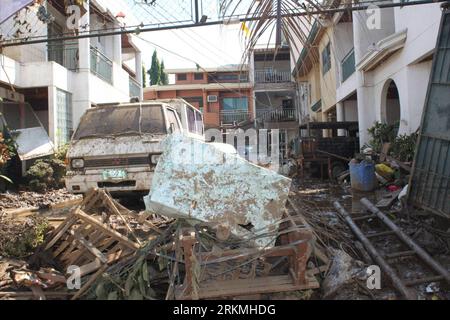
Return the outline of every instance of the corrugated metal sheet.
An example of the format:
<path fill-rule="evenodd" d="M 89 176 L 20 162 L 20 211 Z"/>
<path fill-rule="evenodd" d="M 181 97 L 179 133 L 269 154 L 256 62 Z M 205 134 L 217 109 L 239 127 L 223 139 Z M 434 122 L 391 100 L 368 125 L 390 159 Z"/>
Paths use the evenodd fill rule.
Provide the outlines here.
<path fill-rule="evenodd" d="M 431 75 L 422 119 L 421 130 L 412 174 L 409 198 L 411 203 L 427 209 L 437 214 L 450 218 L 450 9 L 446 9 L 443 13 Z"/>

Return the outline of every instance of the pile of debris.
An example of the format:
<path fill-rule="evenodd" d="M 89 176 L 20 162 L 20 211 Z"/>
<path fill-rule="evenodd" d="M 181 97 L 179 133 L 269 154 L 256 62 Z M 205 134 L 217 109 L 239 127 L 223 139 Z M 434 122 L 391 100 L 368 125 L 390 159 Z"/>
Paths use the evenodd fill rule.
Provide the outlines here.
<path fill-rule="evenodd" d="M 3 258 L 0 267 L 0 299 L 196 299 L 244 296 L 267 293 L 305 290 L 319 288 L 319 283 L 314 275 L 327 271 L 329 263 L 326 251 L 318 242 L 311 229 L 307 227 L 301 217 L 289 215 L 285 210 L 283 217 L 276 223 L 277 233 L 260 230 L 254 233 L 252 238 L 231 235 L 223 241 L 217 235 L 222 231 L 205 224 L 182 218 L 171 219 L 155 214 L 133 212 L 120 205 L 105 190 L 92 190 L 84 199 L 51 234 L 27 262 Z M 254 240 L 266 237 L 274 240 L 275 245 L 257 246 Z"/>
<path fill-rule="evenodd" d="M 52 190 L 45 193 L 38 193 L 30 191 L 20 191 L 16 193 L 10 192 L 0 193 L 0 211 L 12 211 L 15 209 L 39 209 L 50 208 L 52 205 L 59 204 L 62 202 L 80 199 L 82 199 L 78 196 L 71 194 L 64 189 L 58 189 L 56 190 Z"/>

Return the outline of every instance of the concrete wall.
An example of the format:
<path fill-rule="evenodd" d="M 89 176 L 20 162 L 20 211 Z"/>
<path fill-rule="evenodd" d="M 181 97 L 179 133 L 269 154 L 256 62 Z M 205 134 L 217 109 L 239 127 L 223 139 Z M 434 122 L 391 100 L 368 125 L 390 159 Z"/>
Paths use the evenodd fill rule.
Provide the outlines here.
<path fill-rule="evenodd" d="M 44 124 L 48 123 L 49 135 L 55 142 L 57 121 L 56 104 L 56 94 L 57 88 L 72 94 L 73 119 L 74 129 L 78 124 L 79 120 L 83 113 L 94 103 L 123 102 L 129 101 L 129 75 L 122 67 L 122 57 L 121 36 L 104 37 L 99 43 L 97 38 L 78 40 L 78 68 L 77 72 L 70 71 L 55 62 L 48 62 L 47 51 L 47 44 L 43 44 L 4 48 L 4 56 L 0 56 L 5 66 L 6 73 L 0 68 L 0 81 L 7 83 L 9 82 L 19 88 L 48 87 L 48 110 L 40 112 L 39 116 Z M 90 70 L 90 50 L 91 42 L 113 61 L 113 85 L 108 83 L 93 75 Z M 19 21 L 23 20 L 36 22 L 32 27 L 31 35 L 47 35 L 47 26 L 37 20 L 36 14 L 38 6 L 33 6 L 31 11 L 22 10 L 19 14 Z M 88 13 L 82 17 L 80 24 L 96 28 L 103 25 L 103 19 Z M 140 50 L 135 50 L 135 59 L 136 79 L 142 83 L 141 58 Z M 65 30 L 65 18 L 49 5 L 49 10 L 55 18 L 56 22 Z M 14 23 L 12 18 L 0 26 L 0 32 L 7 36 Z M 48 114 L 48 121 L 44 121 L 44 114 Z M 112 23 L 107 23 L 104 27 L 111 27 Z"/>
<path fill-rule="evenodd" d="M 337 86 L 338 88 L 342 78 L 341 63 L 342 61 L 353 48 L 354 47 L 353 26 L 352 22 L 348 22 L 346 23 L 339 23 L 334 26 L 333 30 L 334 50 L 332 53 L 334 55 L 337 66 L 336 67 L 336 72 Z"/>
<path fill-rule="evenodd" d="M 336 67 L 336 58 L 334 53 L 336 52 L 336 45 L 333 39 L 333 28 L 327 28 L 324 34 L 319 43 L 318 50 L 319 55 L 320 59 L 320 88 L 322 104 L 322 112 L 325 112 L 336 104 L 336 76 L 337 72 Z M 330 48 L 331 56 L 330 55 L 331 63 L 331 68 L 324 75 L 323 70 L 322 52 L 329 42 L 331 44 Z"/>
<path fill-rule="evenodd" d="M 386 25 L 382 24 L 382 29 L 368 33 L 365 29 L 360 27 L 355 17 L 358 13 L 353 13 L 355 32 L 355 56 L 358 63 L 368 42 L 367 37 L 374 40 L 380 40 L 385 36 L 407 29 L 407 38 L 403 48 L 398 51 L 370 72 L 357 72 L 358 85 L 358 110 L 360 125 L 361 145 L 368 141 L 367 129 L 372 126 L 375 121 L 385 121 L 387 116 L 386 111 L 386 87 L 392 79 L 398 87 L 400 108 L 400 123 L 399 134 L 409 134 L 418 129 L 427 91 L 432 62 L 424 59 L 430 56 L 435 46 L 440 22 L 441 12 L 439 3 L 438 4 L 420 5 L 420 10 L 416 7 L 395 8 L 381 16 L 390 21 Z"/>

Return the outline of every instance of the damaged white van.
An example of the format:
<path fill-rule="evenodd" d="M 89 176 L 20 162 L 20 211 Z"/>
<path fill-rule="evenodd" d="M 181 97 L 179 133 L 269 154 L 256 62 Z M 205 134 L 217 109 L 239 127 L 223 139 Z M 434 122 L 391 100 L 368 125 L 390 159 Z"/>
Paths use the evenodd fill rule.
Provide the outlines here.
<path fill-rule="evenodd" d="M 66 187 L 69 192 L 82 195 L 92 188 L 104 188 L 113 194 L 121 194 L 129 192 L 147 194 L 151 184 L 153 173 L 162 152 L 161 141 L 169 134 L 176 132 L 182 132 L 187 135 L 204 140 L 204 127 L 202 113 L 183 99 L 146 101 L 137 103 L 99 105 L 86 111 L 81 120 L 73 136 L 67 155 L 68 167 L 66 179 Z"/>

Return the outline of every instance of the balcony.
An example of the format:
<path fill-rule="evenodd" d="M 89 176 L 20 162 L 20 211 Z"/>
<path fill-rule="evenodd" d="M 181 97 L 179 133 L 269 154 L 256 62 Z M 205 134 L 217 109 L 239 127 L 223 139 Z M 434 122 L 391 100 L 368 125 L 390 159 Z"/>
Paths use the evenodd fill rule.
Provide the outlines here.
<path fill-rule="evenodd" d="M 130 97 L 140 97 L 141 93 L 141 86 L 138 82 L 137 80 L 130 76 L 129 79 L 129 87 Z"/>
<path fill-rule="evenodd" d="M 48 44 L 48 61 L 53 61 L 59 64 L 69 70 L 74 71 L 78 71 L 78 54 L 79 56 L 78 43 L 76 42 L 67 42 L 63 44 L 57 42 L 53 42 Z"/>
<path fill-rule="evenodd" d="M 351 76 L 355 71 L 355 56 L 354 49 L 352 49 L 342 61 L 341 63 L 342 77 L 342 82 L 343 82 Z"/>
<path fill-rule="evenodd" d="M 255 73 L 255 82 L 258 83 L 284 83 L 291 82 L 292 80 L 290 71 L 282 71 L 274 70 L 270 71 L 266 70 L 256 70 Z"/>
<path fill-rule="evenodd" d="M 98 77 L 107 82 L 111 84 L 113 83 L 113 62 L 107 57 L 103 54 L 97 49 L 91 46 L 91 53 L 90 51 L 91 59 L 91 72 Z"/>
<path fill-rule="evenodd" d="M 291 121 L 295 121 L 296 119 L 296 110 L 293 108 L 288 108 L 278 107 L 280 108 L 272 109 L 257 109 L 256 114 L 256 116 L 258 121 L 267 122 L 276 122 Z"/>
<path fill-rule="evenodd" d="M 251 113 L 246 110 L 223 110 L 221 111 L 220 112 L 220 122 L 223 124 L 233 124 L 234 122 L 239 123 L 250 120 L 251 118 Z"/>

